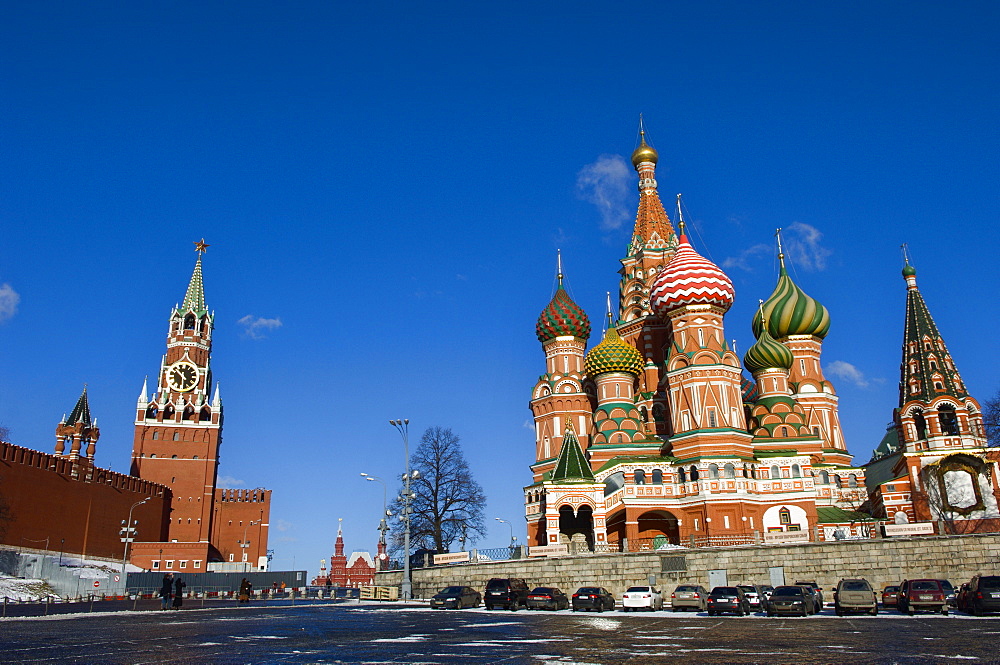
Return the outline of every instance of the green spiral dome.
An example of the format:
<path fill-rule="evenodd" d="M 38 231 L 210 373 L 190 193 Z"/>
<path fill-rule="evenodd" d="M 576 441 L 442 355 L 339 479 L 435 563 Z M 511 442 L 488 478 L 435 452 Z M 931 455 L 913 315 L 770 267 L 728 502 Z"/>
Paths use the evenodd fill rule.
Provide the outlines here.
<path fill-rule="evenodd" d="M 643 366 L 643 362 L 637 350 L 632 346 L 621 340 L 616 329 L 612 326 L 608 330 L 602 342 L 595 347 L 585 356 L 585 371 L 591 376 L 611 372 L 625 372 L 638 376 Z"/>
<path fill-rule="evenodd" d="M 573 301 L 560 283 L 551 301 L 541 313 L 536 323 L 536 336 L 542 344 L 562 336 L 571 336 L 583 339 L 589 338 L 591 330 L 589 319 L 582 309 Z"/>
<path fill-rule="evenodd" d="M 794 358 L 790 350 L 772 337 L 768 331 L 762 328 L 756 343 L 749 348 L 744 357 L 744 365 L 751 374 L 755 374 L 760 371 L 772 368 L 779 368 L 787 370 L 793 365 Z"/>
<path fill-rule="evenodd" d="M 830 330 L 830 318 L 828 310 L 820 303 L 807 295 L 791 280 L 782 264 L 777 285 L 773 293 L 763 305 L 763 311 L 768 323 L 768 330 L 772 337 L 779 339 L 792 335 L 811 335 L 824 338 Z M 759 311 L 754 317 L 752 326 L 755 336 L 759 337 L 762 328 L 761 315 Z"/>

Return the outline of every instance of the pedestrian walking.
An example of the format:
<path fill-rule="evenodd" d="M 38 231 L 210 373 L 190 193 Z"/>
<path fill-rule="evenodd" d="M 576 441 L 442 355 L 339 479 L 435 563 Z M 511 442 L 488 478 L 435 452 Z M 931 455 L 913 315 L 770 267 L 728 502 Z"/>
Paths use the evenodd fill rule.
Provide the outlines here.
<path fill-rule="evenodd" d="M 166 573 L 163 578 L 159 594 L 161 598 L 161 610 L 166 610 L 170 603 L 172 597 L 173 581 L 173 577 L 172 573 Z"/>
<path fill-rule="evenodd" d="M 186 585 L 181 578 L 177 578 L 174 583 L 174 588 L 173 609 L 180 609 L 183 603 L 183 590 Z"/>
<path fill-rule="evenodd" d="M 244 604 L 248 603 L 252 592 L 252 584 L 245 578 L 243 578 L 239 590 L 239 603 Z"/>

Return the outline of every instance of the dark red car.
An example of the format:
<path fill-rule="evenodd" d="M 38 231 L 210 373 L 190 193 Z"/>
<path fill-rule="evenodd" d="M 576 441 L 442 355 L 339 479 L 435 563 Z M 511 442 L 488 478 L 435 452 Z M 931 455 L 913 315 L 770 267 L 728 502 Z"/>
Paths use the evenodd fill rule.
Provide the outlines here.
<path fill-rule="evenodd" d="M 911 615 L 920 610 L 940 611 L 944 615 L 950 613 L 945 591 L 938 579 L 916 579 L 914 580 L 905 580 L 901 583 L 897 598 L 897 610 Z"/>

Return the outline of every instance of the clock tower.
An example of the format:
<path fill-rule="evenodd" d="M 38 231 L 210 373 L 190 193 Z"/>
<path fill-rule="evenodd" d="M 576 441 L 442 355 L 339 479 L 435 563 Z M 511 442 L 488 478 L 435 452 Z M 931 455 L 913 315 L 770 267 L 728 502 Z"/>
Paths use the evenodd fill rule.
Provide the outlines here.
<path fill-rule="evenodd" d="M 168 516 L 167 541 L 207 545 L 211 539 L 213 510 L 223 418 L 223 410 L 218 386 L 214 387 L 210 365 L 214 314 L 206 308 L 202 278 L 202 255 L 208 247 L 204 240 L 195 243 L 198 257 L 182 304 L 172 309 L 169 319 L 166 347 L 153 394 L 148 394 L 148 380 L 144 384 L 137 403 L 131 470 L 132 475 L 167 486 L 172 494 Z"/>

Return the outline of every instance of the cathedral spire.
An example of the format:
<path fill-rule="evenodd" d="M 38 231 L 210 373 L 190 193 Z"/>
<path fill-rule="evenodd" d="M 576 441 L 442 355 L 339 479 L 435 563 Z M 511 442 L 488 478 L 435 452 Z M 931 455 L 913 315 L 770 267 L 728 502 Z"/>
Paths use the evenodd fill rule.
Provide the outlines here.
<path fill-rule="evenodd" d="M 658 160 L 658 152 L 647 143 L 645 129 L 640 127 L 640 144 L 633 153 L 631 160 L 639 176 L 638 188 L 640 193 L 640 199 L 636 217 L 632 241 L 629 248 L 629 255 L 633 256 L 644 248 L 661 251 L 676 245 L 672 226 L 657 192 L 657 182 L 655 178 L 655 167 Z"/>
<path fill-rule="evenodd" d="M 567 421 L 562 446 L 557 463 L 551 477 L 553 482 L 576 481 L 594 481 L 594 475 L 580 446 L 571 422 Z"/>
<path fill-rule="evenodd" d="M 900 384 L 900 405 L 916 400 L 929 403 L 937 397 L 948 396 L 958 399 L 968 398 L 968 393 L 942 337 L 917 286 L 916 271 L 907 258 L 902 274 L 907 284 L 906 314 Z"/>

